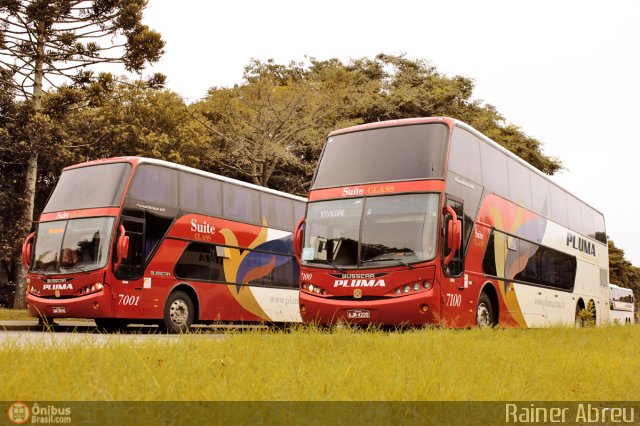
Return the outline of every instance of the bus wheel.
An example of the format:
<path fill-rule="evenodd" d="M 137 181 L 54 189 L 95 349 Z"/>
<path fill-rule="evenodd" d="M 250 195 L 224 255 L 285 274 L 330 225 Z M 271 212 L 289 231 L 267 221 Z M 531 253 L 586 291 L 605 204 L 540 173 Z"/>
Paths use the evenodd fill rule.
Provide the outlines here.
<path fill-rule="evenodd" d="M 53 317 L 40 316 L 39 318 L 38 316 L 38 325 L 46 329 L 48 329 L 58 325 L 57 322 L 56 324 Z"/>
<path fill-rule="evenodd" d="M 115 332 L 123 330 L 128 326 L 128 322 L 122 319 L 114 318 L 94 318 L 94 321 L 98 330 L 108 333 Z"/>
<path fill-rule="evenodd" d="M 182 333 L 187 331 L 191 325 L 194 318 L 194 306 L 190 297 L 185 293 L 181 291 L 174 291 L 169 297 L 166 303 L 164 313 L 164 318 L 161 327 L 169 333 Z"/>
<path fill-rule="evenodd" d="M 478 327 L 483 328 L 496 326 L 493 313 L 494 311 L 491 300 L 487 294 L 483 292 L 480 297 L 478 303 L 476 314 L 476 322 Z"/>
<path fill-rule="evenodd" d="M 575 314 L 575 328 L 582 328 L 584 325 L 584 321 L 581 313 L 584 308 L 583 307 L 581 302 L 580 302 L 576 305 Z"/>

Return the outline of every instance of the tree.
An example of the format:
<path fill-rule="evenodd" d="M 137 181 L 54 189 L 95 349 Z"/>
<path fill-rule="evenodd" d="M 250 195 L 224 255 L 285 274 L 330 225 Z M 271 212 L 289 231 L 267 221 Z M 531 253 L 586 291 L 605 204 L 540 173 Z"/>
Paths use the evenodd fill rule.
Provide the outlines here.
<path fill-rule="evenodd" d="M 450 116 L 469 123 L 546 173 L 552 174 L 562 167 L 556 158 L 544 155 L 539 141 L 526 135 L 516 126 L 508 124 L 495 108 L 473 98 L 473 80 L 458 76 L 451 78 L 441 74 L 425 60 L 411 60 L 405 57 L 380 54 L 373 59 L 363 58 L 344 63 L 336 59 L 320 61 L 310 57 L 306 63 L 275 64 L 273 60 L 262 62 L 254 60 L 246 67 L 243 82 L 231 88 L 212 88 L 203 101 L 192 106 L 191 110 L 209 131 L 211 148 L 210 167 L 231 176 L 289 192 L 306 193 L 326 136 L 331 130 L 361 123 L 413 117 Z"/>
<path fill-rule="evenodd" d="M 468 78 L 460 76 L 449 77 L 441 74 L 427 60 L 412 60 L 402 56 L 379 54 L 374 60 L 380 73 L 374 77 L 380 79 L 381 91 L 383 95 L 363 119 L 368 122 L 379 120 L 399 119 L 413 117 L 449 116 L 466 122 L 530 163 L 543 172 L 552 175 L 563 167 L 557 158 L 546 156 L 542 151 L 542 146 L 539 141 L 524 134 L 520 128 L 511 124 L 507 124 L 505 119 L 493 106 L 473 97 L 474 81 Z M 355 65 L 373 68 L 370 62 L 362 60 Z"/>
<path fill-rule="evenodd" d="M 608 240 L 609 258 L 609 278 L 610 282 L 626 288 L 631 288 L 634 292 L 635 301 L 640 301 L 640 268 L 633 266 L 625 257 L 624 251 L 616 246 L 612 240 Z"/>
<path fill-rule="evenodd" d="M 173 92 L 149 87 L 141 82 L 107 79 L 101 85 L 104 89 L 89 87 L 82 89 L 86 94 L 78 96 L 93 99 L 73 112 L 57 118 L 64 123 L 67 145 L 74 147 L 75 162 L 118 156 L 137 155 L 167 160 L 193 167 L 202 167 L 201 160 L 206 155 L 207 145 L 205 128 L 193 118 L 180 96 Z M 45 102 L 46 107 L 53 108 L 65 100 L 50 95 Z"/>
<path fill-rule="evenodd" d="M 205 99 L 191 108 L 194 114 L 209 131 L 212 148 L 208 158 L 212 169 L 216 169 L 227 175 L 247 180 L 259 185 L 268 186 L 274 176 L 278 182 L 277 187 L 285 191 L 306 193 L 303 185 L 311 175 L 320 152 L 326 131 L 336 124 L 345 123 L 343 117 L 347 115 L 351 104 L 348 100 L 358 98 L 350 95 L 359 88 L 352 72 L 343 67 L 324 64 L 311 59 L 311 63 L 315 68 L 310 71 L 295 63 L 285 66 L 276 64 L 271 60 L 264 63 L 255 60 L 245 68 L 244 83 L 230 88 L 212 88 Z"/>
<path fill-rule="evenodd" d="M 141 71 L 147 63 L 156 62 L 163 52 L 164 43 L 159 34 L 141 23 L 147 0 L 34 0 L 0 0 L 0 61 L 2 84 L 13 88 L 19 96 L 29 101 L 32 109 L 30 127 L 36 129 L 49 126 L 50 119 L 42 114 L 42 101 L 45 83 L 56 87 L 61 79 L 70 78 L 77 82 L 89 81 L 94 75 L 84 67 L 105 63 L 122 63 L 128 71 Z M 18 225 L 20 239 L 24 238 L 32 226 L 40 150 L 48 143 L 48 136 L 38 137 L 42 133 L 30 133 L 25 141 L 28 146 L 22 159 L 24 170 L 24 206 Z M 24 307 L 25 281 L 23 272 L 18 258 L 19 277 L 17 282 L 15 307 Z"/>

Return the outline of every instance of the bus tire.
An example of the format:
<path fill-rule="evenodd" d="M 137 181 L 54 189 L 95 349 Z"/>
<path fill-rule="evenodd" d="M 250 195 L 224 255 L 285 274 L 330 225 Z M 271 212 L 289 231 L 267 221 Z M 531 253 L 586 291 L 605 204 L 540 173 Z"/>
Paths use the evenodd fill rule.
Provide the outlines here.
<path fill-rule="evenodd" d="M 490 327 L 494 327 L 496 323 L 494 315 L 494 308 L 490 298 L 485 291 L 480 296 L 477 307 L 476 314 L 476 325 L 480 328 Z"/>
<path fill-rule="evenodd" d="M 575 328 L 581 328 L 585 326 L 584 320 L 581 314 L 581 313 L 584 308 L 584 304 L 581 299 L 576 305 L 575 314 Z"/>
<path fill-rule="evenodd" d="M 175 291 L 169 295 L 165 306 L 163 322 L 161 324 L 161 328 L 165 331 L 172 334 L 179 333 L 183 333 L 187 331 L 193 322 L 194 318 L 194 307 L 193 302 L 189 296 L 184 291 Z"/>
<path fill-rule="evenodd" d="M 94 318 L 94 321 L 98 330 L 102 332 L 110 333 L 124 330 L 128 326 L 128 322 L 122 319 L 116 318 Z"/>
<path fill-rule="evenodd" d="M 38 318 L 38 325 L 44 328 L 45 329 L 49 329 L 59 324 L 55 323 L 55 322 L 53 317 L 41 316 L 39 317 Z"/>

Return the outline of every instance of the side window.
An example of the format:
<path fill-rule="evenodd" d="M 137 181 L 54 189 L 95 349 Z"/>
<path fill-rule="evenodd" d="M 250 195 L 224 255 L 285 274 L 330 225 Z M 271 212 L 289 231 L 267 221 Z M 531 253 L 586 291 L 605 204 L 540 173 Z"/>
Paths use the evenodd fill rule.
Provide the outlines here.
<path fill-rule="evenodd" d="M 305 213 L 306 205 L 304 202 L 294 201 L 294 226 L 304 217 Z"/>
<path fill-rule="evenodd" d="M 224 184 L 223 189 L 224 204 L 223 215 L 232 220 L 257 224 L 260 224 L 259 213 L 259 200 L 258 193 L 252 189 L 230 184 Z"/>
<path fill-rule="evenodd" d="M 595 229 L 595 239 L 607 245 L 607 238 L 605 228 L 605 224 L 603 215 L 599 213 L 594 211 Z"/>
<path fill-rule="evenodd" d="M 509 158 L 508 161 L 509 186 L 510 192 L 510 197 L 512 201 L 530 210 L 532 207 L 531 197 L 530 170 L 523 165 L 513 159 Z"/>
<path fill-rule="evenodd" d="M 249 281 L 247 284 L 270 287 L 277 287 L 296 288 L 298 284 L 299 267 L 294 257 L 290 256 L 282 256 L 264 252 L 252 251 L 244 259 L 241 266 L 243 270 L 250 271 L 262 271 Z M 265 269 L 265 265 L 274 265 L 270 270 Z"/>
<path fill-rule="evenodd" d="M 580 234 L 586 234 L 583 232 L 582 219 L 581 202 L 571 195 L 567 194 L 567 207 L 569 219 L 569 228 Z"/>
<path fill-rule="evenodd" d="M 262 216 L 261 219 L 265 219 L 268 227 L 286 230 L 292 230 L 295 225 L 293 222 L 293 211 L 292 200 L 267 193 L 260 193 L 260 200 Z"/>
<path fill-rule="evenodd" d="M 216 180 L 196 175 L 190 173 L 180 172 L 180 206 L 183 210 L 190 211 L 196 211 L 215 216 L 222 215 L 222 183 Z"/>
<path fill-rule="evenodd" d="M 177 263 L 174 271 L 177 278 L 183 279 L 207 281 L 225 281 L 224 270 L 222 262 L 223 259 L 217 255 L 217 248 L 215 245 L 202 243 L 190 243 L 181 256 Z"/>
<path fill-rule="evenodd" d="M 566 290 L 573 290 L 575 281 L 577 262 L 574 256 L 512 236 L 494 230 L 489 239 L 483 262 L 483 270 L 485 274 L 509 280 Z"/>
<path fill-rule="evenodd" d="M 175 170 L 160 166 L 148 164 L 143 164 L 138 167 L 129 191 L 129 196 L 134 199 L 171 206 L 177 206 L 178 202 L 177 198 L 178 176 L 177 171 Z"/>
<path fill-rule="evenodd" d="M 507 167 L 507 156 L 488 144 L 482 143 L 480 147 L 482 168 L 483 185 L 488 192 L 493 192 L 502 197 L 509 198 L 509 185 Z"/>
<path fill-rule="evenodd" d="M 549 182 L 544 178 L 535 173 L 530 173 L 531 185 L 532 207 L 533 211 L 545 217 L 550 218 L 550 209 Z"/>
<path fill-rule="evenodd" d="M 164 217 L 149 212 L 145 212 L 145 228 L 144 251 L 145 260 L 149 258 L 165 235 L 173 222 L 173 218 Z"/>
<path fill-rule="evenodd" d="M 478 184 L 482 182 L 481 175 L 480 150 L 480 140 L 475 136 L 466 130 L 456 127 L 453 132 L 452 141 L 449 156 L 449 170 L 454 172 L 461 176 Z"/>
<path fill-rule="evenodd" d="M 562 226 L 569 227 L 569 223 L 568 219 L 566 193 L 561 189 L 555 185 L 551 184 L 550 187 L 551 211 L 551 215 L 553 220 Z"/>

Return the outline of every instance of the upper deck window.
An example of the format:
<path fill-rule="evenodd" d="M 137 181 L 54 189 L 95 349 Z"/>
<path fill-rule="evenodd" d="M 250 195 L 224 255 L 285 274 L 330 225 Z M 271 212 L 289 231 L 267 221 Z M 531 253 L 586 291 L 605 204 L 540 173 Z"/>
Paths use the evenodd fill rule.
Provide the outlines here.
<path fill-rule="evenodd" d="M 123 192 L 131 170 L 131 165 L 127 163 L 113 163 L 111 164 L 103 164 L 72 169 L 63 172 L 43 212 L 46 213 L 69 210 L 114 206 L 120 205 Z"/>
<path fill-rule="evenodd" d="M 449 130 L 447 125 L 440 123 L 422 124 L 380 128 L 330 136 L 327 141 L 316 174 L 312 189 L 343 186 L 356 184 L 437 178 L 444 178 L 444 161 Z"/>
<path fill-rule="evenodd" d="M 171 206 L 178 206 L 178 172 L 170 168 L 148 164 L 142 164 L 137 170 L 129 190 L 129 196 L 134 199 Z"/>

